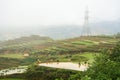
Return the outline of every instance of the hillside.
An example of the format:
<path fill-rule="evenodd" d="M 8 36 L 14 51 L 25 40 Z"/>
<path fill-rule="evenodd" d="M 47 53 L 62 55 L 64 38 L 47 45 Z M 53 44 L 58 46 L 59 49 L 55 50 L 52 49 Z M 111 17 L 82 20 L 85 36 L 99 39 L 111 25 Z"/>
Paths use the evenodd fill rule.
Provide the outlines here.
<path fill-rule="evenodd" d="M 41 53 L 46 54 L 50 54 L 48 53 L 55 54 L 64 54 L 68 53 L 71 54 L 75 53 L 90 52 L 99 52 L 102 50 L 100 49 L 107 48 L 112 48 L 116 43 L 117 42 L 120 40 L 116 38 L 116 40 L 114 37 L 104 36 L 91 36 L 89 37 L 80 37 L 74 38 L 63 40 L 56 41 L 43 44 L 36 46 L 32 47 L 36 50 L 34 50 L 30 53 L 43 54 Z"/>
<path fill-rule="evenodd" d="M 112 47 L 118 40 L 119 42 L 119 39 L 112 37 L 106 36 L 97 36 L 83 37 L 79 37 L 63 40 L 58 40 L 54 41 L 50 38 L 46 37 L 32 36 L 28 37 L 22 37 L 14 40 L 10 40 L 5 42 L 0 43 L 1 47 L 0 53 L 27 53 L 25 52 L 30 53 L 38 52 L 43 53 L 43 52 L 48 53 L 64 53 L 64 52 L 66 53 L 71 52 L 75 53 L 76 52 L 100 52 L 98 51 L 102 48 Z"/>
<path fill-rule="evenodd" d="M 16 53 L 14 52 L 18 53 L 22 53 L 21 52 L 23 53 L 25 50 L 26 52 L 26 49 L 30 50 L 30 48 L 36 45 L 43 44 L 47 42 L 51 42 L 54 40 L 48 37 L 43 37 L 36 35 L 32 35 L 30 36 L 17 38 L 12 40 L 5 41 L 1 41 L 0 44 L 0 50 L 1 52 L 0 53 L 7 53 L 5 52 L 10 53 Z"/>
<path fill-rule="evenodd" d="M 4 47 L 1 47 L 0 51 L 0 55 L 1 59 L 3 57 L 7 59 L 7 58 L 11 59 L 8 61 L 12 61 L 11 64 L 13 61 L 13 59 L 16 59 L 24 61 L 22 62 L 28 65 L 29 64 L 37 61 L 37 59 L 38 59 L 43 62 L 47 62 L 52 60 L 53 61 L 58 61 L 56 60 L 63 61 L 71 61 L 75 62 L 82 61 L 89 61 L 90 63 L 92 62 L 94 57 L 93 54 L 100 53 L 101 53 L 101 50 L 105 48 L 110 48 L 114 47 L 115 44 L 120 40 L 119 38 L 115 38 L 111 36 L 91 36 L 87 37 L 85 36 L 73 38 L 62 40 L 55 40 L 57 41 L 50 39 L 52 38 L 42 37 L 35 36 L 32 36 L 28 37 L 24 37 L 17 39 L 4 42 Z M 23 54 L 25 54 L 28 53 L 29 55 L 28 57 L 24 57 Z M 26 58 L 30 58 L 31 59 L 26 59 Z M 17 65 L 19 64 L 14 63 Z M 4 63 L 3 66 L 5 66 Z M 30 61 L 33 60 L 32 62 Z M 26 62 L 27 60 L 27 64 Z M 83 54 L 84 53 L 86 54 Z M 7 62 L 6 63 L 7 65 Z M 12 67 L 12 64 L 11 65 Z"/>

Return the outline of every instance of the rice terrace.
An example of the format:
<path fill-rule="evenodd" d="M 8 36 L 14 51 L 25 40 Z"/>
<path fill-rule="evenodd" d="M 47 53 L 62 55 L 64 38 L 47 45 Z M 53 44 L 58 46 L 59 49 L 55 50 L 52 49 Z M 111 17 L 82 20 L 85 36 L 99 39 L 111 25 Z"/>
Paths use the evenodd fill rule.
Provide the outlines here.
<path fill-rule="evenodd" d="M 119 0 L 0 0 L 0 80 L 120 80 L 120 14 L 120 9 Z"/>

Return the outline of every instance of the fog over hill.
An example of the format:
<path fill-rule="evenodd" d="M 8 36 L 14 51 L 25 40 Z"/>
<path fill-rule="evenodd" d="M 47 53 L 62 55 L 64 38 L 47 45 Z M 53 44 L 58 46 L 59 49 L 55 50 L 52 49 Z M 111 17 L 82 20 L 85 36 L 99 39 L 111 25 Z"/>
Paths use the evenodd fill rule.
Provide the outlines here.
<path fill-rule="evenodd" d="M 13 28 L 6 26 L 8 27 L 3 26 L 5 27 L 1 27 L 0 32 L 0 40 L 5 40 L 17 38 L 22 36 L 37 35 L 44 36 L 48 36 L 54 39 L 60 39 L 71 38 L 81 36 L 82 28 L 82 26 L 78 25 L 52 25 L 54 26 L 50 26 L 46 28 L 43 26 L 31 26 L 22 28 L 18 27 L 20 28 Z M 106 34 L 115 34 L 119 32 L 120 32 L 120 22 L 119 20 L 117 21 L 107 21 L 101 22 L 91 23 L 89 26 L 91 30 L 91 34 L 93 35 Z"/>
<path fill-rule="evenodd" d="M 118 32 L 120 32 L 120 7 L 119 2 L 120 4 L 120 0 L 0 0 L 0 40 L 5 40 L 17 38 L 23 36 L 35 35 L 46 36 L 50 37 L 54 39 L 62 39 L 74 37 L 82 35 L 81 34 L 83 25 L 85 21 L 85 17 L 88 16 L 88 22 L 91 29 L 91 34 L 95 35 L 102 34 L 114 34 Z"/>

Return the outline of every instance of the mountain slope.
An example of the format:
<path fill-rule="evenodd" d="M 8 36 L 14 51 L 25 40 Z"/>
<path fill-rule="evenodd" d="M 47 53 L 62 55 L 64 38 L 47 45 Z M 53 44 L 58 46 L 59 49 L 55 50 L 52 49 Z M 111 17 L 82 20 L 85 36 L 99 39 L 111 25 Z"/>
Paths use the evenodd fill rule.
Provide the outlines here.
<path fill-rule="evenodd" d="M 44 43 L 51 42 L 54 40 L 48 37 L 43 37 L 36 35 L 32 35 L 27 37 L 22 37 L 11 40 L 0 42 L 0 44 L 1 52 L 5 52 L 10 51 L 10 53 L 12 49 L 13 53 L 15 51 L 19 52 L 18 53 L 22 51 L 24 52 L 27 48 L 28 50 L 33 49 L 30 47 L 37 45 L 43 44 Z"/>
<path fill-rule="evenodd" d="M 0 32 L 0 40 L 5 40 L 9 39 L 24 36 L 22 35 L 26 36 L 34 34 L 48 36 L 54 39 L 63 39 L 76 37 L 81 36 L 81 34 L 83 26 L 81 25 L 54 25 L 52 26 L 34 26 L 34 28 L 27 27 L 23 28 L 9 29 L 8 31 L 7 27 L 1 27 Z M 91 32 L 91 34 L 95 35 L 102 34 L 115 34 L 119 32 L 120 32 L 120 20 L 116 20 L 118 21 L 108 21 L 98 22 L 90 23 L 89 25 Z"/>

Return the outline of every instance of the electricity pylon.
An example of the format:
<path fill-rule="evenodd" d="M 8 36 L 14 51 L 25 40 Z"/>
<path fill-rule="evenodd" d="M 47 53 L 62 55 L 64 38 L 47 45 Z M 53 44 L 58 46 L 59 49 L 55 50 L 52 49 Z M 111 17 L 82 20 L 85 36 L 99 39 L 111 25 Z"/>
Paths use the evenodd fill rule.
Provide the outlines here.
<path fill-rule="evenodd" d="M 88 8 L 86 8 L 84 20 L 84 23 L 81 36 L 90 36 L 91 35 L 89 23 L 89 12 Z"/>

